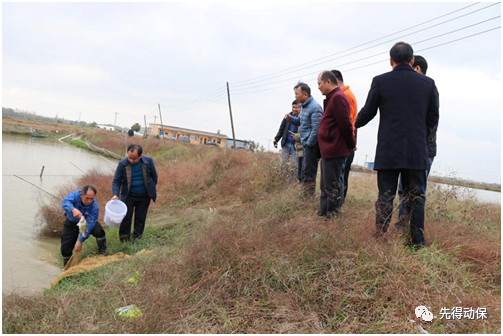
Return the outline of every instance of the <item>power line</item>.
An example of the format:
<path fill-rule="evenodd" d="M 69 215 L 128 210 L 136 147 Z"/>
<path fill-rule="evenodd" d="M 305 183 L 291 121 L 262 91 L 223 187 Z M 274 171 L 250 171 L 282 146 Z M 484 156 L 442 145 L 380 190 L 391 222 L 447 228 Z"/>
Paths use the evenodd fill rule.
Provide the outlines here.
<path fill-rule="evenodd" d="M 469 28 L 476 26 L 501 17 L 502 16 L 497 16 L 492 18 L 481 21 L 474 24 L 470 25 L 457 29 L 441 34 L 419 41 L 411 43 L 415 45 L 419 44 L 441 37 Z M 347 65 L 359 62 L 368 59 L 385 54 L 387 54 L 387 50 L 386 52 L 382 52 L 368 56 L 345 63 L 337 65 L 337 67 L 341 67 Z M 280 80 L 266 84 L 267 85 L 275 84 L 280 83 L 287 81 L 291 82 L 293 80 L 297 79 L 298 76 L 292 77 L 286 79 Z M 234 91 L 238 92 L 242 92 L 251 89 L 256 88 L 263 87 L 264 84 L 260 85 L 254 86 L 247 88 L 239 88 Z M 311 73 L 304 74 L 299 77 L 311 76 L 319 72 L 309 72 Z"/>
<path fill-rule="evenodd" d="M 493 31 L 502 28 L 499 26 L 459 38 L 445 42 L 432 46 L 416 50 L 417 52 L 431 49 L 463 40 L 472 37 Z M 288 79 L 276 82 L 276 83 L 280 83 L 285 81 L 289 81 L 290 83 L 284 85 L 267 88 L 262 88 L 264 86 L 257 86 L 254 88 L 258 88 L 262 87 L 260 90 L 248 91 L 244 90 L 234 93 L 235 95 L 240 94 L 251 94 L 255 93 L 275 90 L 280 88 L 289 87 L 292 85 L 291 82 L 293 78 Z M 349 69 L 344 69 L 345 73 L 356 70 L 361 69 L 373 65 L 382 63 L 388 60 L 386 59 L 380 59 L 380 60 L 362 65 Z M 345 65 L 351 64 L 353 63 L 380 55 L 387 54 L 387 51 L 382 53 L 373 55 L 372 56 L 363 58 L 353 62 L 349 62 Z M 417 44 L 431 40 L 451 33 L 452 32 L 442 34 L 432 38 L 421 41 L 416 43 Z M 312 72 L 314 73 L 305 74 L 301 77 L 310 76 L 320 72 Z"/>
<path fill-rule="evenodd" d="M 382 42 L 357 51 L 354 51 L 348 54 L 333 58 L 320 62 L 315 62 L 317 61 L 355 49 L 356 47 L 350 48 L 348 49 L 329 56 L 326 56 L 317 60 L 306 63 L 305 64 L 313 63 L 311 65 L 303 67 L 293 70 L 287 72 L 283 71 L 283 74 L 274 76 L 270 75 L 266 78 L 254 81 L 250 81 L 245 84 L 236 84 L 232 85 L 238 90 L 242 88 L 239 86 L 242 86 L 267 81 L 273 78 L 281 77 L 288 74 L 294 73 L 301 70 L 307 69 L 312 67 L 330 62 L 345 57 L 359 53 L 363 51 L 371 49 L 375 47 L 389 43 L 402 38 L 428 30 L 453 21 L 482 10 L 490 7 L 496 5 L 494 4 L 482 8 L 462 15 L 419 30 L 397 37 L 393 39 Z M 373 41 L 380 40 L 391 35 L 395 35 L 400 32 L 398 32 Z M 362 46 L 370 43 L 364 44 L 359 46 Z M 409 28 L 404 30 L 409 30 Z M 501 16 L 495 17 L 497 18 Z"/>
<path fill-rule="evenodd" d="M 304 63 L 275 72 L 247 80 L 239 81 L 231 84 L 234 89 L 233 91 L 237 93 L 242 92 L 239 90 L 256 88 L 258 86 L 254 86 L 246 88 L 248 85 L 269 80 L 275 78 L 300 71 L 314 66 L 329 62 L 334 60 L 333 56 L 348 52 L 352 50 L 357 49 L 372 43 L 400 33 L 426 24 L 461 11 L 479 4 L 478 2 L 477 2 L 434 18 L 381 37 L 342 51 L 332 54 Z M 199 105 L 212 102 L 221 97 L 225 97 L 225 88 L 222 87 L 212 91 L 206 95 L 187 102 L 182 104 L 172 105 L 168 105 L 170 108 L 178 110 L 190 110 L 197 109 Z M 400 37 L 400 38 L 411 35 L 460 18 L 485 9 L 498 4 L 498 2 L 446 21 Z M 340 57 L 346 57 L 375 47 L 390 42 L 386 41 L 346 55 Z M 270 84 L 278 83 L 277 81 Z"/>
<path fill-rule="evenodd" d="M 217 100 L 222 97 L 225 97 L 226 93 L 227 92 L 223 91 L 209 96 L 205 98 L 199 98 L 198 100 L 191 102 L 193 103 L 188 103 L 181 105 L 168 105 L 170 108 L 179 110 L 180 109 L 192 109 L 192 107 L 188 107 L 191 105 L 196 106 L 208 103 Z"/>
<path fill-rule="evenodd" d="M 478 4 L 480 3 L 475 3 L 459 9 L 426 21 L 384 36 L 364 43 L 346 50 L 329 55 L 295 66 L 287 68 L 283 70 L 272 73 L 247 80 L 240 81 L 233 83 L 233 87 L 237 87 L 239 86 L 248 84 L 248 82 L 257 80 L 264 77 L 270 77 L 279 73 L 283 73 L 290 70 L 328 58 L 351 50 L 360 48 L 361 47 L 397 34 L 425 24 L 439 19 L 463 10 Z M 457 18 L 472 14 L 500 3 L 496 3 L 485 7 L 466 14 Z"/>
<path fill-rule="evenodd" d="M 499 26 L 493 28 L 467 36 L 463 37 L 450 41 L 433 46 L 421 49 L 418 51 L 422 51 L 432 49 L 441 46 L 449 44 L 455 42 L 471 37 L 483 34 L 484 33 L 485 33 L 496 30 L 501 28 L 501 26 Z"/>
<path fill-rule="evenodd" d="M 190 105 L 203 103 L 207 101 L 208 99 L 212 99 L 214 97 L 218 97 L 226 94 L 226 89 L 223 87 L 217 89 L 206 95 L 202 97 L 194 99 L 182 105 L 170 105 L 170 107 L 172 107 L 177 108 L 175 107 Z"/>

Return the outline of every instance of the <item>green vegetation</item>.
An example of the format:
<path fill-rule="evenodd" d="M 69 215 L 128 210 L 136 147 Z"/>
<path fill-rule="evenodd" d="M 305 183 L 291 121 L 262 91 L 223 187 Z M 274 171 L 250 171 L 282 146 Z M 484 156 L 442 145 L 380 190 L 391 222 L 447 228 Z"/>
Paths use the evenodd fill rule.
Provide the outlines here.
<path fill-rule="evenodd" d="M 3 294 L 2 332 L 8 333 L 419 333 L 419 326 L 431 333 L 501 333 L 501 287 L 500 206 L 455 200 L 451 190 L 429 188 L 426 212 L 426 238 L 429 246 L 416 252 L 404 247 L 405 238 L 399 232 L 389 232 L 387 242 L 377 242 L 372 238 L 376 184 L 373 174 L 362 174 L 350 179 L 350 191 L 341 216 L 325 222 L 314 214 L 318 202 L 314 199 L 301 200 L 299 185 L 288 183 L 280 173 L 277 156 L 266 153 L 255 153 L 178 143 L 153 138 L 137 140 L 145 149 L 145 154 L 155 157 L 159 174 L 158 201 L 151 205 L 144 236 L 141 240 L 123 244 L 118 241 L 116 228 L 106 228 L 110 252 L 123 252 L 133 255 L 131 259 L 109 264 L 90 272 L 62 280 L 55 288 L 33 297 Z M 444 307 L 487 308 L 488 320 L 440 320 L 440 310 Z M 102 207 L 111 196 L 111 177 L 92 174 L 84 180 L 97 186 Z M 115 317 L 114 309 L 135 303 L 143 314 L 142 318 L 127 323 Z M 95 137 L 92 143 L 118 153 L 124 148 L 123 138 Z M 436 317 L 432 322 L 425 322 L 415 317 L 414 310 L 419 305 L 427 305 Z M 84 246 L 83 256 L 98 253 L 92 237 Z M 125 281 L 138 271 L 140 275 L 137 285 Z M 151 254 L 136 254 L 143 249 L 152 250 Z"/>
<path fill-rule="evenodd" d="M 86 142 L 83 141 L 79 139 L 76 139 L 74 140 L 70 138 L 67 138 L 62 140 L 76 147 L 84 149 L 89 150 L 88 146 L 87 146 Z"/>

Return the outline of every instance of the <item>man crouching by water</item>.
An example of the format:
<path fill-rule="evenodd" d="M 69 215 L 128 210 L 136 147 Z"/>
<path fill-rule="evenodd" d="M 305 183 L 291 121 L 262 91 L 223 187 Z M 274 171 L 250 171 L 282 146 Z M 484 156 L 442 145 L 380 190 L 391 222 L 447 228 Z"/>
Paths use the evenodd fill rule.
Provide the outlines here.
<path fill-rule="evenodd" d="M 74 246 L 76 252 L 81 251 L 83 242 L 92 234 L 96 239 L 99 250 L 99 254 L 108 255 L 108 251 L 106 245 L 106 241 L 105 232 L 101 225 L 97 222 L 99 213 L 99 206 L 95 198 L 97 191 L 95 187 L 91 185 L 85 185 L 82 189 L 71 192 L 62 202 L 62 206 L 66 218 L 61 236 L 61 253 L 63 257 L 64 267 L 67 264 L 72 254 Z M 83 216 L 87 224 L 87 228 L 84 233 L 80 233 L 78 225 Z"/>

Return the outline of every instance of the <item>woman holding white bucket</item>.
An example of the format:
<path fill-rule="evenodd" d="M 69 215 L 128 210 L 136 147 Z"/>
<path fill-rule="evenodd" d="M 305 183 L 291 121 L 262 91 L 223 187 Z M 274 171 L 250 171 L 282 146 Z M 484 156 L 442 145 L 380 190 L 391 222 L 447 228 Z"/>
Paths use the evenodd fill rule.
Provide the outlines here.
<path fill-rule="evenodd" d="M 142 147 L 137 144 L 130 144 L 127 149 L 127 157 L 121 160 L 116 169 L 112 185 L 113 195 L 112 200 L 118 200 L 120 195 L 120 200 L 126 204 L 127 208 L 127 212 L 120 225 L 119 234 L 119 238 L 121 242 L 130 241 L 132 217 L 134 211 L 134 222 L 133 239 L 141 238 L 143 233 L 148 209 L 151 198 L 155 203 L 156 197 L 156 188 L 158 177 L 154 162 L 151 157 L 142 155 Z"/>

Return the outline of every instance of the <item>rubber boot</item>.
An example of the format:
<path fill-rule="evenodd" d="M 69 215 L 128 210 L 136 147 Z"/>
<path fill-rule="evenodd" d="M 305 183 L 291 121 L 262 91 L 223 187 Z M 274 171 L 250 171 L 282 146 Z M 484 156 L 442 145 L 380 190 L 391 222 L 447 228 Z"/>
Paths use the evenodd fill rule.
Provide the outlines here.
<path fill-rule="evenodd" d="M 130 235 L 120 235 L 119 238 L 121 243 L 128 242 L 130 241 Z"/>
<path fill-rule="evenodd" d="M 65 267 L 69 260 L 70 260 L 71 256 L 69 257 L 63 257 L 63 266 Z"/>
<path fill-rule="evenodd" d="M 106 237 L 99 237 L 101 238 L 96 238 L 97 243 L 99 251 L 99 254 L 106 256 L 110 254 L 109 253 L 106 244 Z"/>

